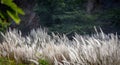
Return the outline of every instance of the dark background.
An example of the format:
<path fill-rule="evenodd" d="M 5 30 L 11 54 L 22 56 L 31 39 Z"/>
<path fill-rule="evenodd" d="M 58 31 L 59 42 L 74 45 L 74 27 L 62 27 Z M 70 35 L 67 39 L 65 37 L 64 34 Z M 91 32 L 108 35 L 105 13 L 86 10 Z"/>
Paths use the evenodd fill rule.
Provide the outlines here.
<path fill-rule="evenodd" d="M 26 14 L 25 16 L 21 16 L 22 21 L 21 21 L 20 25 L 17 25 L 13 23 L 10 27 L 12 28 L 16 28 L 22 31 L 23 33 L 23 35 L 25 35 L 29 33 L 31 29 L 36 29 L 40 27 L 44 27 L 48 29 L 48 32 L 53 32 L 63 34 L 63 33 L 67 35 L 68 36 L 70 36 L 74 34 L 74 32 L 76 32 L 80 34 L 91 34 L 95 33 L 94 28 L 95 25 L 99 30 L 99 27 L 101 27 L 103 31 L 107 34 L 108 33 L 116 33 L 120 34 L 120 0 L 15 0 L 15 3 L 24 10 Z"/>

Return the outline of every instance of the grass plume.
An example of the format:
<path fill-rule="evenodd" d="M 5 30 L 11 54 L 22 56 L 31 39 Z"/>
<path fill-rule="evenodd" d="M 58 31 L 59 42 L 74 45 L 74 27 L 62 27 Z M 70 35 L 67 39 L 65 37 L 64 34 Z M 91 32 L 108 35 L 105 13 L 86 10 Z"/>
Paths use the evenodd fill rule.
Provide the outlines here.
<path fill-rule="evenodd" d="M 32 30 L 28 36 L 24 37 L 21 36 L 21 32 L 16 30 L 10 30 L 4 34 L 2 33 L 1 33 L 4 39 L 2 43 L 0 43 L 0 58 L 6 58 L 12 60 L 14 60 L 15 64 L 24 63 L 22 64 L 30 65 L 31 63 L 34 65 L 120 65 L 120 43 L 119 36 L 114 34 L 109 34 L 107 35 L 102 32 L 100 33 L 94 34 L 90 36 L 88 35 L 84 36 L 77 34 L 75 34 L 74 38 L 73 36 L 73 40 L 69 40 L 65 35 L 57 35 L 53 33 L 51 36 L 43 29 L 40 28 L 36 30 Z M 43 64 L 40 64 L 41 63 Z"/>

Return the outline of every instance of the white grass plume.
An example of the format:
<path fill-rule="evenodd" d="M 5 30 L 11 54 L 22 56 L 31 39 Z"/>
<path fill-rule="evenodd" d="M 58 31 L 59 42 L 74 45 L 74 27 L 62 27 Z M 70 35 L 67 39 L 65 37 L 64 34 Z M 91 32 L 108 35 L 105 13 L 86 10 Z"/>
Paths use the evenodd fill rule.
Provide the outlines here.
<path fill-rule="evenodd" d="M 4 38 L 4 40 L 0 45 L 0 56 L 11 58 L 14 58 L 19 64 L 19 61 L 24 62 L 22 61 L 26 61 L 26 63 L 30 61 L 36 63 L 36 65 L 38 65 L 38 60 L 43 58 L 47 60 L 51 65 L 120 65 L 120 40 L 119 40 L 117 35 L 111 34 L 109 34 L 107 35 L 102 32 L 103 33 L 98 33 L 91 36 L 83 36 L 76 34 L 74 38 L 73 36 L 73 40 L 69 40 L 65 35 L 62 36 L 53 34 L 52 36 L 48 35 L 46 31 L 40 28 L 36 30 L 32 30 L 29 36 L 23 37 L 22 38 L 21 33 L 16 30 L 11 30 L 7 32 L 4 34 L 2 34 Z"/>

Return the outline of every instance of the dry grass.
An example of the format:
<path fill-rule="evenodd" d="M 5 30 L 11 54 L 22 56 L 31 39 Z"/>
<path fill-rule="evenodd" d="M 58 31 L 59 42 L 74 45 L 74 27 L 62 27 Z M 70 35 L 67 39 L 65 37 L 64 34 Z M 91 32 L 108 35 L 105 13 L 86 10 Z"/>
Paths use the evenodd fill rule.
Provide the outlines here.
<path fill-rule="evenodd" d="M 119 40 L 117 35 L 111 34 L 107 34 L 109 35 L 104 34 L 103 32 L 95 34 L 91 36 L 85 35 L 87 36 L 83 36 L 76 34 L 74 38 L 73 36 L 73 40 L 69 40 L 65 35 L 55 35 L 54 32 L 52 36 L 48 35 L 46 31 L 42 29 L 38 29 L 36 30 L 32 30 L 28 37 L 22 37 L 20 32 L 19 32 L 16 30 L 9 31 L 5 34 L 2 34 L 4 38 L 4 40 L 0 45 L 0 56 L 2 57 L 6 57 L 12 59 L 13 59 L 18 63 L 23 62 L 21 63 L 29 64 L 29 62 L 32 62 L 36 64 L 34 65 L 39 65 L 39 59 L 47 59 L 45 60 L 49 62 L 49 65 L 120 65 L 120 40 Z"/>

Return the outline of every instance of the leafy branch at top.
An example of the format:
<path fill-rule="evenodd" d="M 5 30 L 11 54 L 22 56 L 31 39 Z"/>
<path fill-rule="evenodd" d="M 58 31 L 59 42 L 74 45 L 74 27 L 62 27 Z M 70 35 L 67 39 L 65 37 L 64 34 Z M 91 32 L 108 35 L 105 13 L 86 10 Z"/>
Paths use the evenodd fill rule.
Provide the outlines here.
<path fill-rule="evenodd" d="M 19 24 L 21 20 L 19 17 L 19 14 L 24 15 L 25 14 L 23 10 L 16 5 L 13 1 L 14 0 L 1 0 L 0 3 L 0 21 L 1 25 L 0 23 L 1 27 L 4 26 L 3 23 L 7 23 L 9 22 L 8 19 L 8 18 L 12 18 L 10 19 L 15 20 L 13 21 L 17 24 Z M 7 25 L 8 24 L 6 24 L 6 25 Z"/>

